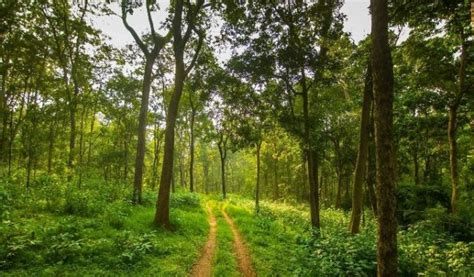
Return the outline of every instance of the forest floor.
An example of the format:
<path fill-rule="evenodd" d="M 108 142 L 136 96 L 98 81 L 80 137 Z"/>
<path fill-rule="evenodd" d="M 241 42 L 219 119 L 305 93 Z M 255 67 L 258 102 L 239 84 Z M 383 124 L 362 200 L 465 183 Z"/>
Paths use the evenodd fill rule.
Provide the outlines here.
<path fill-rule="evenodd" d="M 217 238 L 217 228 L 223 228 L 218 226 L 216 218 L 212 206 L 216 205 L 212 200 L 206 203 L 209 224 L 210 226 L 208 239 L 201 253 L 201 256 L 193 267 L 190 275 L 197 277 L 205 277 L 212 276 L 214 271 L 213 268 L 213 264 L 215 249 L 218 245 Z M 222 206 L 218 209 L 220 213 L 225 220 L 225 224 L 230 228 L 233 238 L 233 249 L 224 249 L 227 251 L 233 251 L 233 255 L 237 259 L 238 269 L 241 276 L 256 276 L 252 263 L 250 254 L 245 242 L 239 232 L 230 216 L 226 213 L 225 208 L 221 205 L 218 206 Z"/>
<path fill-rule="evenodd" d="M 154 213 L 154 194 L 145 195 L 143 206 L 132 206 L 120 196 L 111 203 L 112 194 L 107 195 L 107 202 L 97 201 L 98 195 L 83 194 L 68 198 L 59 198 L 57 202 L 45 201 L 38 195 L 16 201 L 9 211 L 8 218 L 0 223 L 0 276 L 227 276 L 372 276 L 376 274 L 376 227 L 370 211 L 366 211 L 360 235 L 352 236 L 347 231 L 349 216 L 347 212 L 326 208 L 321 210 L 322 227 L 318 232 L 309 227 L 309 213 L 306 206 L 262 201 L 259 214 L 255 213 L 253 200 L 233 195 L 223 201 L 219 196 L 184 193 L 172 194 L 170 214 L 173 230 L 158 229 L 151 224 Z M 474 271 L 473 264 L 474 243 L 458 241 L 451 236 L 437 230 L 428 222 L 422 222 L 399 232 L 400 271 L 402 276 L 415 276 L 420 272 L 432 277 L 432 272 L 445 272 L 450 276 L 470 276 Z"/>

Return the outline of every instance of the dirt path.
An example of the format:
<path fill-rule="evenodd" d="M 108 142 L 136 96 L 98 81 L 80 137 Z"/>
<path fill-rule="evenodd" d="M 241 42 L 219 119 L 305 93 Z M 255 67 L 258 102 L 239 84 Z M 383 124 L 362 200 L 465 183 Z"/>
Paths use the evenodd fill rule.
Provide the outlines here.
<path fill-rule="evenodd" d="M 234 246 L 237 257 L 238 264 L 240 272 L 241 272 L 242 276 L 257 276 L 253 268 L 250 255 L 248 249 L 245 244 L 232 219 L 227 214 L 223 208 L 222 213 L 225 219 L 230 226 L 233 233 L 234 239 Z"/>
<path fill-rule="evenodd" d="M 211 207 L 207 204 L 208 213 L 208 217 L 210 225 L 210 229 L 208 239 L 204 248 L 201 256 L 197 263 L 193 267 L 190 276 L 205 277 L 212 276 L 212 262 L 215 251 L 216 245 L 216 233 L 217 223 Z"/>

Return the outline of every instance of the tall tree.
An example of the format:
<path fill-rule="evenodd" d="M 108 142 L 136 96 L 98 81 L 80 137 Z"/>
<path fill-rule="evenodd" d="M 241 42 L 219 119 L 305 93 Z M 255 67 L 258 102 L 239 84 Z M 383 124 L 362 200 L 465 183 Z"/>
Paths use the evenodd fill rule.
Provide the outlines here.
<path fill-rule="evenodd" d="M 197 0 L 194 4 L 190 1 L 176 0 L 173 7 L 174 11 L 174 16 L 172 20 L 173 47 L 175 62 L 174 92 L 171 97 L 167 111 L 163 162 L 160 182 L 160 186 L 157 200 L 154 224 L 168 228 L 170 227 L 169 214 L 169 205 L 170 189 L 173 172 L 174 142 L 175 126 L 178 113 L 179 104 L 183 90 L 185 79 L 194 66 L 199 55 L 205 35 L 204 31 L 200 28 L 204 6 L 204 0 Z M 187 45 L 189 47 L 191 37 L 194 32 L 198 37 L 195 43 L 195 49 L 193 57 L 186 68 L 184 59 Z M 182 28 L 185 27 L 184 34 Z"/>
<path fill-rule="evenodd" d="M 128 23 L 127 16 L 133 13 L 133 5 L 132 1 L 121 0 L 121 18 L 125 27 L 130 33 L 144 55 L 145 61 L 143 76 L 141 102 L 139 118 L 139 123 L 137 133 L 138 137 L 134 178 L 134 187 L 132 201 L 135 204 L 142 204 L 142 194 L 144 163 L 146 146 L 146 133 L 148 109 L 150 92 L 152 81 L 153 66 L 161 51 L 171 39 L 172 35 L 171 29 L 165 36 L 159 34 L 155 29 L 155 25 L 152 16 L 152 12 L 156 7 L 155 1 L 151 0 L 145 1 L 146 12 L 148 20 L 149 27 L 151 31 L 150 35 L 151 39 L 149 40 L 140 37 L 132 26 Z"/>
<path fill-rule="evenodd" d="M 372 52 L 371 59 L 373 74 L 373 82 L 375 117 L 376 161 L 376 176 L 377 184 L 376 188 L 377 206 L 377 272 L 378 276 L 397 276 L 397 223 L 395 215 L 396 208 L 394 162 L 393 135 L 393 68 L 389 43 L 388 32 L 388 25 L 389 21 L 387 0 L 371 0 L 371 7 L 372 27 L 371 31 L 372 43 L 371 49 Z"/>
<path fill-rule="evenodd" d="M 363 97 L 363 102 L 361 119 L 360 136 L 358 155 L 354 175 L 351 219 L 349 229 L 354 234 L 359 232 L 363 201 L 363 184 L 366 174 L 368 159 L 370 125 L 370 115 L 372 100 L 372 75 L 370 61 L 367 69 Z"/>

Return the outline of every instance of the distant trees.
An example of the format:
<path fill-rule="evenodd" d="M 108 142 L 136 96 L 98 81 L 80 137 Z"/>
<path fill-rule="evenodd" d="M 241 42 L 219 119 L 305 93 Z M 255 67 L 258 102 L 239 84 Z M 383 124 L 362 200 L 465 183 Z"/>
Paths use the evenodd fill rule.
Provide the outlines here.
<path fill-rule="evenodd" d="M 238 29 L 239 33 L 232 32 L 237 42 L 244 41 L 248 46 L 241 59 L 242 63 L 241 68 L 245 68 L 257 80 L 267 85 L 270 80 L 278 83 L 280 87 L 279 105 L 285 113 L 283 126 L 288 126 L 290 131 L 294 131 L 301 138 L 301 146 L 305 151 L 308 175 L 311 217 L 312 225 L 318 228 L 320 224 L 319 219 L 319 204 L 318 165 L 317 148 L 314 144 L 315 131 L 314 124 L 313 102 L 317 97 L 317 86 L 324 79 L 322 73 L 328 62 L 327 54 L 331 39 L 340 31 L 338 11 L 339 1 L 320 1 L 314 4 L 304 2 L 292 4 L 262 3 L 249 3 L 245 8 L 247 13 L 236 21 L 232 16 L 229 21 L 229 30 Z M 315 45 L 320 46 L 316 50 Z"/>
<path fill-rule="evenodd" d="M 456 213 L 458 208 L 459 192 L 459 158 L 457 138 L 458 131 L 464 126 L 459 119 L 459 112 L 466 104 L 466 93 L 473 82 L 468 72 L 472 72 L 471 59 L 469 51 L 473 34 L 470 24 L 469 2 L 459 0 L 442 3 L 433 3 L 425 0 L 421 5 L 414 5 L 410 3 L 402 3 L 397 1 L 393 3 L 394 22 L 401 25 L 406 23 L 413 29 L 408 40 L 404 44 L 405 53 L 410 57 L 411 65 L 416 65 L 415 69 L 418 74 L 414 76 L 416 88 L 425 89 L 433 92 L 437 91 L 441 93 L 444 103 L 448 120 L 446 125 L 449 150 L 449 167 L 451 183 L 451 202 L 450 209 L 452 213 Z M 437 25 L 439 21 L 444 21 L 441 27 Z"/>

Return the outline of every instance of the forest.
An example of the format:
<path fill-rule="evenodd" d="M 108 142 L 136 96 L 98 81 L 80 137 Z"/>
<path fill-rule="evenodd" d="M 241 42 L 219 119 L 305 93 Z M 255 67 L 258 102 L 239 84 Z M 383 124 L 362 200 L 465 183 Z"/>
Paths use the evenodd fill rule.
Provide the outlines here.
<path fill-rule="evenodd" d="M 474 276 L 474 4 L 467 0 L 261 0 L 108 0 L 1 0 L 0 9 L 0 276 Z M 345 1 L 364 6 L 369 28 L 360 40 L 347 30 L 348 15 L 344 13 Z M 123 45 L 115 44 L 110 34 L 130 39 Z M 113 23 L 113 32 L 106 34 L 103 20 Z"/>

